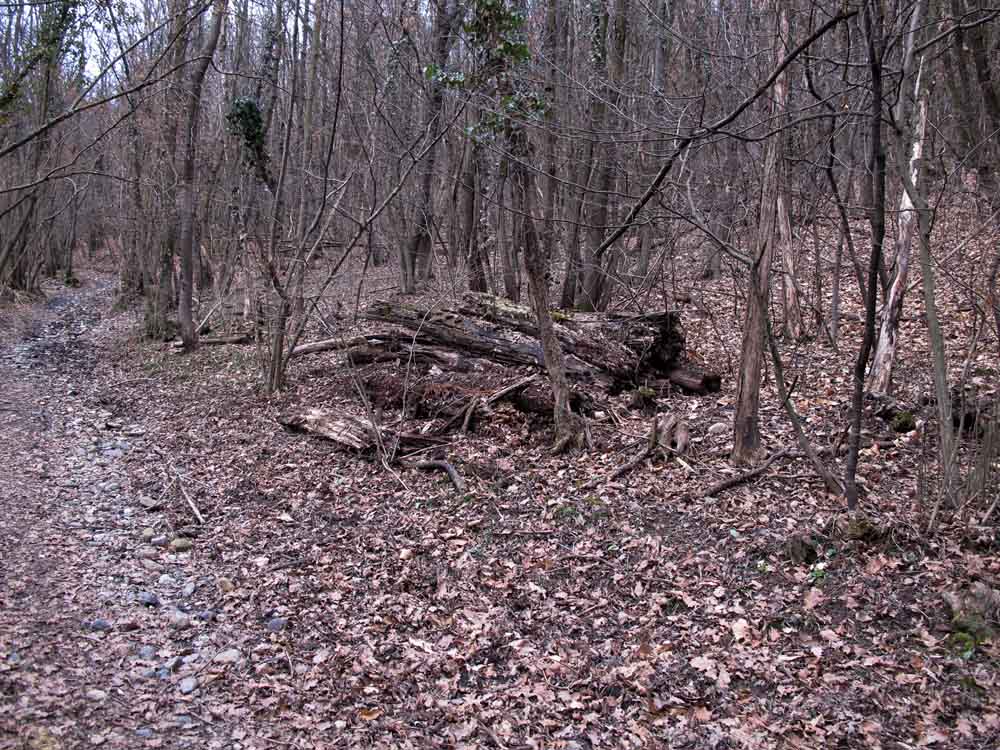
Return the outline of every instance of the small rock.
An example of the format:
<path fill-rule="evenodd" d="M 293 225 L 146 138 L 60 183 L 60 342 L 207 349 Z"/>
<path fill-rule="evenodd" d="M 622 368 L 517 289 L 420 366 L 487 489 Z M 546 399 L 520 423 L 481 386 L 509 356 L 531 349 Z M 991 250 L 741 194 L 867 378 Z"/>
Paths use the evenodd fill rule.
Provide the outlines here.
<path fill-rule="evenodd" d="M 163 668 L 172 673 L 176 671 L 181 666 L 182 662 L 182 656 L 176 655 L 171 657 L 163 664 Z"/>
<path fill-rule="evenodd" d="M 144 542 L 150 542 L 155 536 L 155 531 L 152 527 L 148 527 L 143 530 L 141 537 Z"/>
<path fill-rule="evenodd" d="M 87 690 L 85 694 L 88 699 L 94 701 L 104 701 L 107 697 L 107 693 L 101 689 L 92 688 Z"/>
<path fill-rule="evenodd" d="M 710 426 L 708 430 L 709 434 L 714 436 L 724 434 L 730 431 L 731 427 L 727 424 L 722 422 L 718 422 Z"/>
<path fill-rule="evenodd" d="M 191 596 L 194 594 L 196 586 L 193 582 L 189 582 L 183 587 L 182 592 L 182 596 L 186 598 Z"/>
<path fill-rule="evenodd" d="M 174 611 L 169 618 L 169 625 L 176 630 L 183 630 L 189 628 L 191 623 L 188 615 L 179 611 Z"/>
<path fill-rule="evenodd" d="M 161 507 L 160 503 L 149 496 L 143 495 L 138 498 L 139 503 L 146 511 L 155 511 Z"/>
<path fill-rule="evenodd" d="M 198 680 L 194 677 L 186 677 L 180 681 L 180 692 L 185 695 L 193 693 L 198 687 Z"/>
<path fill-rule="evenodd" d="M 215 655 L 213 659 L 214 663 L 227 664 L 233 664 L 238 662 L 241 660 L 242 656 L 238 649 L 228 649 Z"/>
<path fill-rule="evenodd" d="M 193 545 L 192 541 L 188 538 L 184 537 L 176 537 L 169 544 L 170 549 L 175 552 L 185 552 L 191 550 Z"/>
<path fill-rule="evenodd" d="M 158 584 L 164 586 L 173 586 L 176 584 L 176 580 L 172 576 L 168 574 L 162 574 L 158 580 Z"/>
<path fill-rule="evenodd" d="M 112 630 L 113 626 L 111 622 L 104 619 L 98 618 L 88 623 L 89 628 L 96 631 L 108 631 Z"/>
<path fill-rule="evenodd" d="M 156 607 L 160 606 L 160 600 L 158 596 L 151 592 L 143 591 L 138 594 L 137 599 L 143 605 L 151 607 Z"/>
<path fill-rule="evenodd" d="M 149 645 L 144 645 L 139 649 L 138 656 L 139 658 L 147 661 L 151 661 L 155 659 L 156 655 L 156 650 L 153 646 Z"/>
<path fill-rule="evenodd" d="M 288 622 L 287 618 L 275 617 L 267 621 L 266 628 L 271 632 L 278 633 L 285 629 Z"/>
<path fill-rule="evenodd" d="M 120 621 L 117 625 L 117 629 L 121 632 L 132 632 L 140 629 L 139 624 L 135 622 L 130 620 Z"/>
<path fill-rule="evenodd" d="M 230 579 L 225 577 L 218 578 L 218 586 L 221 592 L 226 593 L 232 592 L 235 588 L 234 583 Z"/>
<path fill-rule="evenodd" d="M 149 541 L 150 544 L 155 547 L 164 547 L 168 545 L 169 541 L 168 537 L 164 535 L 158 535 L 150 538 Z"/>
<path fill-rule="evenodd" d="M 135 734 L 139 737 L 144 739 L 148 739 L 153 737 L 155 735 L 153 728 L 144 727 L 136 730 Z"/>
<path fill-rule="evenodd" d="M 209 609 L 203 610 L 197 614 L 198 619 L 207 622 L 211 622 L 215 620 L 216 616 L 216 611 Z"/>

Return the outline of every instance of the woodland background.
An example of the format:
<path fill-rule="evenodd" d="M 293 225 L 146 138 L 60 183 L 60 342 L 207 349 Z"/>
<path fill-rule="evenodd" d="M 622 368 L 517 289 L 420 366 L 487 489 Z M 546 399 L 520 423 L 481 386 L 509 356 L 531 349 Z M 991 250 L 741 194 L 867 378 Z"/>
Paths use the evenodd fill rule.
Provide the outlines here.
<path fill-rule="evenodd" d="M 354 712 L 351 737 L 411 738 L 447 725 L 450 741 L 514 746 L 541 733 L 573 747 L 660 742 L 796 746 L 803 738 L 987 747 L 997 737 L 996 674 L 1000 324 L 997 162 L 1000 157 L 1000 8 L 967 0 L 708 3 L 667 0 L 361 2 L 344 0 L 140 4 L 48 0 L 0 5 L 0 286 L 7 309 L 84 280 L 83 302 L 113 274 L 115 310 L 96 367 L 115 392 L 95 390 L 100 408 L 148 420 L 158 445 L 133 480 L 177 500 L 165 518 L 184 564 L 213 536 L 230 550 L 210 559 L 244 588 L 223 591 L 232 613 L 266 602 L 294 623 L 287 674 L 262 673 L 288 687 L 298 662 L 358 667 L 348 686 L 308 673 Z M 440 675 L 454 695 L 487 693 L 506 705 L 540 702 L 525 723 L 427 705 L 429 725 L 401 726 L 397 710 L 441 687 Z M 334 627 L 346 645 L 324 653 L 319 602 L 334 590 L 361 613 L 362 625 Z M 663 368 L 623 333 L 654 322 L 682 334 Z M 544 690 L 528 667 L 558 633 L 568 634 Z M 311 733 L 309 700 L 291 687 L 286 708 Z M 415 615 L 411 599 L 439 603 L 459 620 Z M 321 553 L 331 527 L 358 549 Z M 379 673 L 383 638 L 406 659 Z M 452 626 L 462 657 L 436 639 Z M 326 443 L 284 433 L 280 425 L 333 440 Z M 768 717 L 752 730 L 738 722 L 756 713 Z M 790 705 L 764 698 L 774 688 Z"/>

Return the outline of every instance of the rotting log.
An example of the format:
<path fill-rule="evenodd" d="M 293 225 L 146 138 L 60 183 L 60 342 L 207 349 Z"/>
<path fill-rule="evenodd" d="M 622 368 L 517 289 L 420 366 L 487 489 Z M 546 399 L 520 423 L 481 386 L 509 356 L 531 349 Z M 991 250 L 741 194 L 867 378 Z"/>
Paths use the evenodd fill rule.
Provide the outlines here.
<path fill-rule="evenodd" d="M 680 360 L 685 350 L 685 340 L 681 329 L 679 316 L 674 310 L 640 315 L 628 315 L 612 313 L 558 312 L 553 313 L 556 335 L 562 345 L 584 361 L 630 379 L 638 368 L 668 369 Z M 483 319 L 506 329 L 514 330 L 535 338 L 538 332 L 529 309 L 494 296 L 469 292 L 464 295 L 459 311 L 467 315 Z"/>
<path fill-rule="evenodd" d="M 327 411 L 313 408 L 280 416 L 278 420 L 282 425 L 294 431 L 302 432 L 331 441 L 341 448 L 362 452 L 368 452 L 379 448 L 390 451 L 396 448 L 406 451 L 421 450 L 447 442 L 435 437 L 421 434 L 397 432 L 377 425 L 368 419 L 341 412 Z"/>
<path fill-rule="evenodd" d="M 717 374 L 694 371 L 684 366 L 684 339 L 677 314 L 671 310 L 659 313 L 634 316 L 607 314 L 556 314 L 555 333 L 566 355 L 567 375 L 576 383 L 593 384 L 612 390 L 641 384 L 650 379 L 668 380 L 690 393 L 711 393 L 719 390 L 720 378 Z M 408 347 L 458 352 L 469 357 L 486 359 L 505 366 L 525 366 L 544 369 L 544 359 L 533 317 L 528 309 L 488 295 L 468 293 L 458 308 L 426 308 L 403 302 L 376 301 L 364 314 L 365 319 L 397 326 L 408 330 Z"/>
<path fill-rule="evenodd" d="M 204 346 L 217 345 L 242 345 L 253 344 L 255 340 L 253 335 L 249 333 L 231 335 L 199 338 L 199 344 Z M 172 341 L 172 347 L 175 349 L 181 349 L 183 345 L 180 340 Z"/>
<path fill-rule="evenodd" d="M 442 308 L 423 308 L 403 302 L 376 301 L 362 314 L 365 319 L 399 326 L 411 331 L 411 345 L 438 347 L 461 352 L 468 356 L 487 359 L 505 366 L 529 366 L 535 368 L 544 368 L 544 355 L 539 341 L 526 336 L 515 337 L 484 320 L 466 315 L 454 309 Z M 602 383 L 610 386 L 611 379 L 607 372 L 580 359 L 571 352 L 567 352 L 566 370 L 573 379 Z"/>
<path fill-rule="evenodd" d="M 345 354 L 351 363 L 358 366 L 370 364 L 396 361 L 430 365 L 435 365 L 453 371 L 465 371 L 469 369 L 468 363 L 458 353 L 437 348 L 415 345 L 394 346 L 387 344 L 370 343 L 360 346 L 356 346 L 346 350 Z"/>
<path fill-rule="evenodd" d="M 658 393 L 668 391 L 670 386 L 679 388 L 682 392 L 691 394 L 702 395 L 719 392 L 721 385 L 721 378 L 718 374 L 694 369 L 675 367 L 666 372 L 666 378 L 656 380 L 646 383 L 647 387 L 654 389 Z"/>

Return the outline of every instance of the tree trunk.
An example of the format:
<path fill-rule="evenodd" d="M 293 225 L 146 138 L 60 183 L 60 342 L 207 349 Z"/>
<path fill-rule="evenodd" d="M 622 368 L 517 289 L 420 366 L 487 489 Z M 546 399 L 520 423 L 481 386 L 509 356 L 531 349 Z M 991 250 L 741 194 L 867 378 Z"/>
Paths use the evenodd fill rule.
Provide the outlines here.
<path fill-rule="evenodd" d="M 606 40 L 610 21 L 606 1 L 592 0 L 592 54 L 597 75 L 603 77 L 601 93 L 592 99 L 591 110 L 592 138 L 600 142 L 606 129 L 619 118 L 614 115 L 621 100 L 620 85 L 624 76 L 629 0 L 615 0 L 615 9 L 611 31 L 612 43 L 609 52 Z M 580 302 L 580 309 L 588 311 L 605 309 L 609 300 L 615 268 L 610 254 L 605 265 L 595 252 L 605 238 L 611 199 L 615 184 L 615 172 L 618 149 L 613 138 L 602 143 L 601 159 L 597 167 L 596 195 L 592 196 L 592 209 L 588 216 L 589 236 L 584 267 L 583 293 Z"/>
<path fill-rule="evenodd" d="M 873 393 L 885 395 L 890 392 L 894 364 L 896 355 L 899 320 L 902 312 L 904 294 L 908 283 L 912 238 L 918 219 L 909 191 L 904 190 L 900 200 L 900 212 L 899 229 L 894 252 L 893 276 L 888 295 L 883 307 L 880 331 L 870 373 L 870 389 Z M 926 134 L 927 104 L 921 97 L 917 105 L 918 119 L 913 139 L 911 156 L 908 167 L 914 189 L 919 185 L 919 178 L 923 144 Z M 921 72 L 917 74 L 916 91 L 920 98 Z"/>
<path fill-rule="evenodd" d="M 160 237 L 150 246 L 151 257 L 148 264 L 149 276 L 144 285 L 146 293 L 146 302 L 144 310 L 144 331 L 148 337 L 156 339 L 170 337 L 173 333 L 168 324 L 168 314 L 174 305 L 174 262 L 178 239 L 178 217 L 179 196 L 175 181 L 170 180 L 163 197 L 162 208 L 165 215 L 160 217 L 162 228 L 158 233 Z M 183 63 L 187 54 L 191 23 L 187 15 L 187 6 L 183 0 L 175 0 L 171 8 L 172 15 L 170 31 L 174 46 L 171 63 L 174 69 L 171 78 L 173 85 L 165 93 L 163 131 L 164 135 L 163 166 L 168 172 L 173 172 L 178 167 L 175 163 L 180 114 L 171 110 L 174 100 L 173 93 L 185 90 Z"/>
<path fill-rule="evenodd" d="M 777 145 L 773 138 L 767 145 L 761 191 L 761 212 L 757 229 L 756 252 L 750 269 L 747 308 L 744 326 L 734 428 L 734 443 L 731 457 L 734 463 L 744 464 L 752 461 L 759 447 L 760 440 L 758 419 L 761 376 L 766 330 L 766 322 L 770 272 L 775 232 L 775 195 L 777 187 Z"/>
<path fill-rule="evenodd" d="M 734 428 L 734 441 L 731 458 L 735 464 L 751 463 L 760 445 L 759 422 L 759 397 L 767 326 L 769 287 L 773 249 L 776 233 L 777 197 L 779 184 L 779 160 L 782 149 L 779 135 L 771 138 L 766 147 L 761 189 L 760 210 L 754 258 L 750 269 L 747 308 L 744 326 Z M 775 79 L 772 118 L 783 121 L 787 103 L 787 78 L 784 72 Z M 783 5 L 779 10 L 778 27 L 782 29 Z"/>
<path fill-rule="evenodd" d="M 886 157 L 882 134 L 884 27 L 882 3 L 878 0 L 866 0 L 863 12 L 871 90 L 868 148 L 868 163 L 872 166 L 870 194 L 872 198 L 869 213 L 872 246 L 870 255 L 868 272 L 864 335 L 854 366 L 849 443 L 845 471 L 844 488 L 848 509 L 854 511 L 858 502 L 856 475 L 859 457 L 865 376 L 875 336 L 877 298 L 885 230 L 885 203 Z"/>
<path fill-rule="evenodd" d="M 423 129 L 427 137 L 433 144 L 427 154 L 420 179 L 416 211 L 416 228 L 407 246 L 403 272 L 403 293 L 415 293 L 416 282 L 430 275 L 433 256 L 433 244 L 432 235 L 434 224 L 433 185 L 438 150 L 435 142 L 438 138 L 444 99 L 444 86 L 440 77 L 445 72 L 453 35 L 453 26 L 462 11 L 462 6 L 458 5 L 453 9 L 448 9 L 448 0 L 434 0 L 434 26 L 433 30 L 434 50 L 433 64 L 436 69 L 430 80 L 430 96 L 425 107 Z"/>
<path fill-rule="evenodd" d="M 797 277 L 794 236 L 791 223 L 790 177 L 786 161 L 785 132 L 776 136 L 781 148 L 781 153 L 778 160 L 779 177 L 777 198 L 777 227 L 780 238 L 782 269 L 782 293 L 785 329 L 796 340 L 801 339 L 805 333 L 800 302 L 801 295 Z M 789 44 L 790 34 L 787 9 L 784 2 L 780 2 L 778 10 L 778 31 L 782 44 L 782 55 L 787 55 L 790 50 Z M 788 118 L 786 112 L 788 97 L 787 84 L 783 77 L 775 81 L 775 99 L 776 105 L 780 102 L 782 108 L 778 114 L 784 120 Z"/>
<path fill-rule="evenodd" d="M 191 352 L 197 347 L 197 337 L 192 312 L 194 262 L 193 251 L 195 212 L 194 190 L 195 186 L 195 162 L 197 154 L 200 103 L 205 76 L 218 44 L 227 8 L 227 0 L 217 0 L 211 27 L 199 58 L 194 66 L 187 92 L 188 99 L 184 153 L 178 189 L 177 206 L 180 222 L 178 249 L 181 265 L 181 277 L 179 307 L 180 332 L 184 351 Z"/>

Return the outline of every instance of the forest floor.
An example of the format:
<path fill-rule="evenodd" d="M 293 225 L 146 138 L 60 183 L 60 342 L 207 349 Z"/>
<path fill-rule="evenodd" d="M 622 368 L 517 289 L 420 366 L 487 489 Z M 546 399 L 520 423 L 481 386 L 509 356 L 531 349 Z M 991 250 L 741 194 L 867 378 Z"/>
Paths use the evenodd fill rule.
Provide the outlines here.
<path fill-rule="evenodd" d="M 138 341 L 134 314 L 112 312 L 113 279 L 91 272 L 80 289 L 50 288 L 48 301 L 0 311 L 0 570 L 0 748 L 68 748 L 566 748 L 995 748 L 1000 746 L 1000 654 L 996 641 L 955 634 L 941 594 L 1000 579 L 1000 536 L 978 529 L 924 534 L 926 511 L 913 488 L 932 449 L 903 434 L 870 445 L 862 469 L 871 524 L 844 523 L 840 499 L 826 494 L 802 457 L 776 462 L 764 476 L 714 497 L 701 496 L 710 483 L 735 472 L 725 459 L 726 425 L 734 386 L 706 399 L 676 399 L 695 434 L 693 455 L 653 463 L 589 492 L 579 488 L 625 461 L 644 437 L 641 418 L 594 424 L 599 449 L 565 458 L 547 454 L 547 434 L 523 415 L 502 409 L 452 450 L 468 490 L 459 496 L 443 475 L 428 475 L 338 453 L 321 441 L 282 431 L 275 418 L 290 407 L 350 403 L 351 388 L 328 357 L 296 362 L 289 391 L 272 400 L 262 395 L 253 347 L 206 347 L 186 358 L 167 345 Z M 841 356 L 801 401 L 813 436 L 840 431 L 849 357 Z M 763 417 L 769 452 L 791 444 L 773 398 Z M 705 315 L 689 323 L 699 343 L 716 323 Z M 734 355 L 724 349 L 702 355 L 720 363 Z M 726 306 L 723 299 L 704 302 L 704 311 Z"/>

